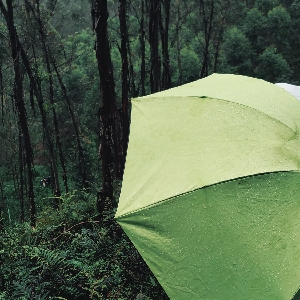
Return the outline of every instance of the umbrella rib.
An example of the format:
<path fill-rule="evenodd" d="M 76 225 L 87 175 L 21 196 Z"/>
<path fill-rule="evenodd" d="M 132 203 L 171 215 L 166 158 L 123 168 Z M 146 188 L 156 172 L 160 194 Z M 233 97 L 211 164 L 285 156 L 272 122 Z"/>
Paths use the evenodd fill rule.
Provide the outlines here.
<path fill-rule="evenodd" d="M 185 98 L 194 98 L 205 99 L 209 99 L 227 102 L 229 103 L 238 105 L 255 111 L 266 116 L 276 122 L 278 122 L 287 127 L 294 133 L 298 132 L 297 128 L 296 130 L 292 128 L 287 124 L 273 116 L 272 116 L 261 110 L 257 108 L 249 106 L 249 105 L 233 101 L 232 100 L 219 98 L 207 95 L 195 96 L 197 95 L 191 95 L 189 96 L 185 96 Z M 162 98 L 160 97 L 144 97 L 147 99 L 141 99 L 141 97 L 139 98 L 132 99 L 132 102 L 137 101 L 137 102 L 148 101 L 152 102 L 153 101 L 157 101 L 158 99 L 162 100 Z M 173 99 L 177 99 L 181 96 L 166 96 L 168 97 L 163 97 L 163 99 L 170 99 L 175 98 Z M 144 115 L 144 112 L 138 107 L 137 107 L 140 112 Z M 299 102 L 296 98 L 295 100 Z"/>
<path fill-rule="evenodd" d="M 248 108 L 266 116 L 276 122 L 280 123 L 290 129 L 294 134 L 298 132 L 298 128 L 296 129 L 291 128 L 289 125 L 278 119 L 257 108 L 249 106 L 249 105 L 233 101 L 228 99 L 224 99 L 206 95 L 199 96 L 191 95 L 186 95 L 183 97 L 190 98 L 209 99 L 227 102 L 230 103 L 242 106 L 243 107 Z M 139 97 L 131 100 L 132 104 L 136 101 L 138 102 L 149 101 L 151 102 L 158 99 L 164 99 L 164 100 L 168 98 L 170 99 L 175 98 L 173 99 L 178 99 L 178 96 L 169 96 L 161 98 L 162 97 L 150 97 L 144 96 L 146 97 Z M 137 106 L 136 107 L 145 117 L 145 113 Z M 296 123 L 295 121 L 295 125 L 297 128 Z"/>
<path fill-rule="evenodd" d="M 146 206 L 127 213 L 126 213 L 115 218 L 117 220 L 142 211 L 147 210 L 167 202 L 173 201 L 177 198 L 194 192 L 203 189 L 210 187 L 216 186 L 230 182 L 237 181 L 253 177 L 279 173 L 289 173 L 291 172 L 300 173 L 299 170 L 290 170 L 286 171 L 280 170 L 282 171 L 276 171 L 257 173 L 253 174 L 234 178 L 207 185 L 194 189 L 190 191 L 186 192 L 167 198 Z"/>
<path fill-rule="evenodd" d="M 296 132 L 298 132 L 299 131 L 292 128 L 288 125 L 286 124 L 282 121 L 274 117 L 259 109 L 252 107 L 248 105 L 237 102 L 232 101 L 227 99 L 223 99 L 214 97 L 206 96 L 191 96 L 189 97 L 197 98 L 212 99 L 226 102 L 242 106 L 248 108 L 257 112 L 264 115 L 273 120 L 276 122 L 280 123 L 283 125 L 287 127 L 295 133 Z"/>

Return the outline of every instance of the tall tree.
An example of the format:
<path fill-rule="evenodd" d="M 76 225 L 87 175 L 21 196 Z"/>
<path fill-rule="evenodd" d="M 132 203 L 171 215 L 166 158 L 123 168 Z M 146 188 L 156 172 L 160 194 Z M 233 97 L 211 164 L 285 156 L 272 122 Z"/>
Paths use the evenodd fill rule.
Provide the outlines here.
<path fill-rule="evenodd" d="M 0 8 L 2 13 L 5 17 L 7 25 L 9 35 L 12 59 L 14 70 L 14 92 L 13 96 L 17 110 L 19 120 L 21 129 L 22 137 L 24 145 L 26 166 L 27 171 L 28 189 L 28 193 L 30 216 L 30 220 L 31 226 L 35 227 L 36 223 L 36 209 L 34 197 L 33 180 L 33 153 L 32 148 L 27 119 L 27 114 L 24 101 L 23 94 L 23 80 L 21 72 L 20 52 L 21 52 L 20 44 L 18 36 L 14 22 L 14 18 L 13 5 L 12 0 L 6 0 L 7 8 L 6 10 L 2 0 L 0 0 Z"/>
<path fill-rule="evenodd" d="M 169 50 L 169 28 L 170 14 L 170 10 L 171 0 L 163 0 L 164 17 L 164 25 L 163 23 L 163 19 L 161 16 L 160 19 L 160 27 L 162 46 L 163 69 L 162 76 L 162 90 L 167 89 L 171 87 L 170 63 Z"/>
<path fill-rule="evenodd" d="M 200 78 L 202 78 L 208 76 L 209 66 L 209 48 L 211 40 L 214 14 L 214 10 L 215 6 L 214 0 L 210 0 L 208 4 L 209 4 L 208 10 L 206 6 L 207 6 L 206 1 L 202 0 L 200 0 L 200 15 L 202 15 L 205 43 L 204 42 L 203 56 L 202 67 L 200 73 Z"/>
<path fill-rule="evenodd" d="M 160 88 L 160 78 L 161 68 L 160 64 L 161 64 L 159 52 L 159 26 L 160 8 L 161 0 L 150 0 L 150 6 L 149 29 L 149 39 L 151 54 L 151 62 L 150 79 L 151 93 L 159 92 Z"/>
<path fill-rule="evenodd" d="M 144 18 L 145 10 L 145 0 L 141 0 L 141 13 L 140 32 L 140 41 L 141 61 L 141 67 L 140 71 L 141 77 L 141 95 L 144 96 L 145 94 L 145 81 L 146 75 L 145 56 L 145 22 Z"/>
<path fill-rule="evenodd" d="M 48 49 L 46 43 L 44 30 L 45 26 L 42 22 L 40 14 L 40 4 L 39 0 L 36 0 L 35 4 L 36 10 L 34 8 L 28 0 L 25 0 L 25 5 L 28 14 L 32 13 L 35 20 L 38 26 L 38 31 L 40 35 L 41 39 L 42 47 L 44 54 L 46 63 L 46 67 L 48 75 L 49 89 L 49 94 L 50 102 L 52 106 L 52 109 L 54 117 L 54 123 L 57 131 L 57 125 L 56 114 L 54 106 L 54 99 L 53 78 L 51 69 L 50 65 Z M 38 97 L 39 101 L 39 106 L 42 117 L 42 122 L 48 147 L 50 153 L 51 161 L 51 166 L 53 177 L 54 195 L 56 199 L 56 203 L 57 209 L 59 205 L 58 200 L 61 195 L 57 166 L 56 161 L 53 144 L 50 136 L 46 114 L 43 107 L 42 94 L 40 90 Z M 35 92 L 38 93 L 38 91 Z"/>
<path fill-rule="evenodd" d="M 1 101 L 1 119 L 3 125 L 4 123 L 4 89 L 3 82 L 2 65 L 2 56 L 0 59 L 0 85 Z"/>
<path fill-rule="evenodd" d="M 75 132 L 75 136 L 77 145 L 79 160 L 79 168 L 82 181 L 82 187 L 84 188 L 88 188 L 89 184 L 88 179 L 84 152 L 81 141 L 77 121 L 76 123 L 74 112 L 71 105 L 71 101 L 68 94 L 67 89 L 64 83 L 63 82 L 57 66 L 55 61 L 53 57 L 51 57 L 52 64 L 56 74 L 59 83 L 63 93 L 71 119 Z"/>
<path fill-rule="evenodd" d="M 129 92 L 128 75 L 129 77 L 128 70 L 128 57 L 127 48 L 129 43 L 128 38 L 128 31 L 126 18 L 127 0 L 120 0 L 119 15 L 120 22 L 121 44 L 121 49 L 122 69 L 121 74 L 122 72 L 122 130 L 123 128 L 122 135 L 122 156 L 120 157 L 122 164 L 122 170 L 124 169 L 125 159 L 128 140 L 129 132 L 129 119 L 128 102 Z"/>
<path fill-rule="evenodd" d="M 19 174 L 20 178 L 18 186 L 19 196 L 20 206 L 21 210 L 20 215 L 20 221 L 23 222 L 25 221 L 24 201 L 24 148 L 23 143 L 22 132 L 20 127 L 20 123 L 18 123 L 19 141 Z"/>
<path fill-rule="evenodd" d="M 115 84 L 112 67 L 109 42 L 107 28 L 108 11 L 107 8 L 107 0 L 95 0 L 93 3 L 92 12 L 93 22 L 97 40 L 96 43 L 96 54 L 100 79 L 100 87 L 101 105 L 98 113 L 100 124 L 101 145 L 99 150 L 102 163 L 102 188 L 98 195 L 97 203 L 99 212 L 101 215 L 107 201 L 112 201 L 113 197 L 113 178 L 112 173 L 114 166 L 113 152 L 115 149 L 115 143 L 114 139 L 115 135 L 114 128 L 114 119 L 117 113 L 116 104 Z"/>

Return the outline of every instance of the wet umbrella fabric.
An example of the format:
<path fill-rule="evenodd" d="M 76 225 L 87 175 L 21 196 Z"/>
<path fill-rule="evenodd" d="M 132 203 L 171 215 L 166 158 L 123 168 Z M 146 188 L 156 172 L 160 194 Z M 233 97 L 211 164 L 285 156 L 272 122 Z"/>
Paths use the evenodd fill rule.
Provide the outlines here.
<path fill-rule="evenodd" d="M 124 176 L 116 219 L 130 238 L 171 299 L 291 299 L 296 292 L 300 284 L 300 142 L 299 138 L 300 118 L 300 102 L 284 89 L 262 80 L 242 76 L 213 74 L 207 78 L 165 91 L 132 100 L 130 136 Z"/>

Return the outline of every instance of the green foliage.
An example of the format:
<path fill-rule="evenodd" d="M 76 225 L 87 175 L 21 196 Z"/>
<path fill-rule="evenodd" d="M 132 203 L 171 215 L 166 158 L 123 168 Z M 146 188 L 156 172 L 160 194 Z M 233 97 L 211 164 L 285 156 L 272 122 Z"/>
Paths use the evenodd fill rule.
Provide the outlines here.
<path fill-rule="evenodd" d="M 251 75 L 252 57 L 252 50 L 251 45 L 249 41 L 242 31 L 236 27 L 232 27 L 225 32 L 224 38 L 224 42 L 222 46 L 222 51 L 223 59 L 221 67 L 221 71 L 225 73 L 229 73 L 247 75 Z"/>
<path fill-rule="evenodd" d="M 240 23 L 240 27 L 236 26 L 225 31 L 223 41 L 221 48 L 220 62 L 220 66 L 219 70 L 222 72 L 254 76 L 273 82 L 278 81 L 286 81 L 291 80 L 293 72 L 291 62 L 292 60 L 296 61 L 298 57 L 292 58 L 290 44 L 295 42 L 290 37 L 292 30 L 292 20 L 290 14 L 284 6 L 280 5 L 279 1 L 267 0 L 255 1 L 255 6 L 248 11 L 243 22 Z"/>
<path fill-rule="evenodd" d="M 267 25 L 270 30 L 274 30 L 275 31 L 277 30 L 280 35 L 283 35 L 287 33 L 290 27 L 291 19 L 289 14 L 285 8 L 281 6 L 279 6 L 274 8 L 268 12 Z"/>
<path fill-rule="evenodd" d="M 50 206 L 45 206 L 43 210 L 40 213 L 37 222 L 38 226 L 47 226 L 50 224 L 62 224 L 66 227 L 69 227 L 80 222 L 88 221 L 93 219 L 97 215 L 96 208 L 96 197 L 91 193 L 84 190 L 80 191 L 74 189 L 73 191 L 60 197 L 60 207 L 59 212 Z"/>
<path fill-rule="evenodd" d="M 53 11 L 51 18 L 51 22 L 56 29 L 60 32 L 63 37 L 65 37 L 83 29 L 89 28 L 91 27 L 90 22 L 90 7 L 85 3 L 81 1 L 74 1 L 70 0 L 58 1 L 48 0 L 46 3 L 48 10 Z"/>
<path fill-rule="evenodd" d="M 289 34 L 291 29 L 291 25 L 292 25 L 290 16 L 286 9 L 280 6 L 274 8 L 268 12 L 267 23 L 267 36 L 270 44 L 276 46 L 279 52 L 283 54 L 289 52 Z"/>
<path fill-rule="evenodd" d="M 71 194 L 62 199 L 61 212 L 56 218 L 54 210 L 46 212 L 40 216 L 37 227 L 33 229 L 26 223 L 9 228 L 0 234 L 0 278 L 5 285 L 1 287 L 1 297 L 6 300 L 21 299 L 58 299 L 168 299 L 163 292 L 142 259 L 115 222 L 104 225 L 92 217 L 95 213 L 95 203 L 84 191 Z M 69 213 L 71 202 L 77 214 Z"/>
<path fill-rule="evenodd" d="M 259 57 L 259 65 L 255 71 L 255 75 L 260 78 L 262 78 L 270 82 L 289 82 L 292 72 L 287 62 L 280 53 L 277 53 L 277 49 L 271 46 L 266 49 Z"/>
<path fill-rule="evenodd" d="M 65 52 L 70 62 L 64 70 L 63 74 L 64 76 L 64 82 L 68 91 L 69 96 L 75 106 L 76 111 L 85 116 L 82 121 L 82 124 L 87 125 L 95 130 L 96 130 L 97 119 L 90 116 L 95 115 L 95 107 L 99 102 L 99 82 L 96 57 L 93 49 L 95 40 L 90 30 L 81 30 L 81 31 L 69 36 L 63 41 Z"/>
<path fill-rule="evenodd" d="M 183 82 L 181 83 L 187 83 L 195 80 L 199 78 L 200 64 L 200 60 L 198 56 L 193 50 L 186 47 L 184 47 L 181 51 L 180 55 L 181 53 L 182 72 L 182 76 Z"/>
<path fill-rule="evenodd" d="M 263 15 L 267 15 L 269 11 L 273 9 L 273 8 L 279 4 L 278 1 L 279 0 L 256 0 L 255 3 L 255 7 L 259 10 L 265 14 Z"/>
<path fill-rule="evenodd" d="M 300 22 L 299 21 L 300 15 L 300 0 L 294 0 L 290 7 L 289 11 L 293 21 L 296 23 Z"/>
<path fill-rule="evenodd" d="M 263 16 L 262 12 L 257 9 L 258 8 L 254 8 L 250 10 L 249 10 L 246 17 L 245 21 L 243 25 L 243 31 L 251 43 L 251 45 L 255 52 L 258 53 L 263 49 L 265 42 L 265 38 L 264 40 L 263 35 L 266 29 L 267 17 Z"/>

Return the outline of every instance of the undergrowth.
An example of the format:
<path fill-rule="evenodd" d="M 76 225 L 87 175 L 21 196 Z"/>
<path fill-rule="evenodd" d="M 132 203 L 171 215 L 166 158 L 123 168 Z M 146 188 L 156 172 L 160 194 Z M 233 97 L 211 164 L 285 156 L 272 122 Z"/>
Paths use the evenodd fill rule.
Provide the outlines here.
<path fill-rule="evenodd" d="M 101 223 L 97 218 L 95 200 L 88 193 L 81 191 L 75 191 L 61 199 L 61 206 L 59 212 L 48 206 L 39 214 L 36 228 L 31 228 L 28 223 L 16 224 L 5 229 L 0 234 L 0 300 L 55 299 L 77 300 L 75 299 L 168 299 L 164 292 L 136 250 L 118 225 L 111 219 Z M 111 211 L 111 216 L 115 213 Z"/>

